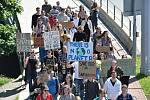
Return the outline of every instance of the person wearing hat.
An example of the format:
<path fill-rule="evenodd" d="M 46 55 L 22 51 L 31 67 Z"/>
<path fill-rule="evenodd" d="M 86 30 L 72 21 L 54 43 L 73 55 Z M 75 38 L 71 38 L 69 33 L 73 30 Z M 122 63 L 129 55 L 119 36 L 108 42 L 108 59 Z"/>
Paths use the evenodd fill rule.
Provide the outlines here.
<path fill-rule="evenodd" d="M 111 73 L 111 77 L 107 79 L 104 85 L 104 90 L 106 91 L 108 98 L 108 100 L 116 100 L 116 99 L 121 92 L 121 85 L 122 87 L 121 81 L 116 78 L 117 77 L 117 73 L 113 70 Z"/>
<path fill-rule="evenodd" d="M 49 90 L 48 86 L 47 85 L 43 85 L 41 89 L 42 93 L 38 94 L 38 97 L 37 95 L 36 100 L 53 100 L 53 99 L 52 95 L 48 92 Z"/>
<path fill-rule="evenodd" d="M 122 85 L 122 89 L 121 87 L 122 92 L 117 98 L 116 100 L 133 100 L 133 99 L 132 95 L 128 93 L 128 89 L 127 85 L 123 84 L 125 85 Z"/>
<path fill-rule="evenodd" d="M 107 78 L 111 77 L 111 72 L 114 71 L 117 73 L 117 78 L 120 79 L 123 75 L 124 74 L 122 69 L 120 68 L 122 67 L 117 66 L 117 61 L 116 60 L 112 60 L 112 64 L 110 68 L 107 72 Z"/>

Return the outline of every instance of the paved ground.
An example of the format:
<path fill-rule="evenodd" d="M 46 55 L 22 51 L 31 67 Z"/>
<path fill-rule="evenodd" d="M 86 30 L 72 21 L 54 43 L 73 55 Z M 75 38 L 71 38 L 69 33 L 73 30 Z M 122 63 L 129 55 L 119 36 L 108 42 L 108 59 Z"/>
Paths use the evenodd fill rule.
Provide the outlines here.
<path fill-rule="evenodd" d="M 20 77 L 15 80 L 12 80 L 14 81 L 7 83 L 9 84 L 4 85 L 1 87 L 0 88 L 0 100 L 15 100 L 18 95 L 19 97 L 19 93 L 23 90 L 22 86 L 21 82 L 22 84 L 22 78 Z"/>
<path fill-rule="evenodd" d="M 132 94 L 136 99 L 137 100 L 148 100 L 145 95 L 142 88 L 141 87 L 139 81 L 137 81 L 136 77 L 132 77 L 131 76 L 130 81 L 128 92 Z"/>

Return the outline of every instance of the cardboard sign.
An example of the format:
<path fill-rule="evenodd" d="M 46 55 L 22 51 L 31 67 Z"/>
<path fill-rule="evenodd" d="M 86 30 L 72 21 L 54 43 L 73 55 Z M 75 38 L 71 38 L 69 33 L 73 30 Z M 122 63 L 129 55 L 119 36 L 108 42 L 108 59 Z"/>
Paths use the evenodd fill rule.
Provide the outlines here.
<path fill-rule="evenodd" d="M 38 36 L 33 36 L 33 40 L 34 46 L 35 48 L 40 47 L 44 47 L 44 40 L 42 36 L 36 37 Z"/>
<path fill-rule="evenodd" d="M 110 52 L 110 47 L 108 46 L 103 46 L 97 45 L 96 47 L 96 51 L 101 52 Z"/>
<path fill-rule="evenodd" d="M 69 42 L 68 44 L 67 59 L 69 61 L 89 61 L 93 59 L 93 43 L 91 42 Z"/>
<path fill-rule="evenodd" d="M 123 71 L 125 77 L 127 74 L 127 76 L 131 75 L 135 75 L 135 70 L 136 70 L 132 59 L 118 59 L 117 62 L 117 66 L 121 67 Z M 108 70 L 111 66 L 112 60 L 103 60 L 101 66 L 102 74 L 101 72 L 102 77 L 107 77 L 107 72 Z"/>
<path fill-rule="evenodd" d="M 86 78 L 86 79 L 90 77 L 95 78 L 96 68 L 96 62 L 94 61 L 80 61 L 79 64 L 79 77 Z"/>
<path fill-rule="evenodd" d="M 61 22 L 61 25 L 66 28 L 69 29 L 73 27 L 73 25 L 74 27 L 73 22 L 69 21 L 70 22 Z"/>
<path fill-rule="evenodd" d="M 31 50 L 31 37 L 30 33 L 16 33 L 16 40 L 17 48 L 17 52 L 30 52 Z"/>
<path fill-rule="evenodd" d="M 45 50 L 50 50 L 50 49 L 54 50 L 55 49 L 59 49 L 60 47 L 60 38 L 59 31 L 53 31 L 49 32 L 45 32 L 43 35 L 44 39 L 44 44 Z"/>

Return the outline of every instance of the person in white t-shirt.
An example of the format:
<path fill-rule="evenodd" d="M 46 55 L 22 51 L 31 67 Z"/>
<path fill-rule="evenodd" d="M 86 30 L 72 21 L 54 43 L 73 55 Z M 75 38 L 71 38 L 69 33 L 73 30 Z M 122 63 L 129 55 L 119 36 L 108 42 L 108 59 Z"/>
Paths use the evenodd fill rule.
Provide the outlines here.
<path fill-rule="evenodd" d="M 76 13 L 74 13 L 73 22 L 76 28 L 79 26 L 79 21 L 78 14 Z"/>
<path fill-rule="evenodd" d="M 119 94 L 120 96 L 121 90 L 122 85 L 120 81 L 120 80 L 117 79 L 116 76 L 117 78 L 117 74 L 114 70 L 113 72 L 112 70 L 111 77 L 107 79 L 104 85 L 104 90 L 106 91 L 108 98 L 108 99 L 112 100 L 116 100 L 116 99 L 118 96 Z"/>
<path fill-rule="evenodd" d="M 83 78 L 80 78 L 79 75 L 79 68 L 78 70 L 79 66 L 79 62 L 75 62 L 71 64 L 73 66 L 74 70 L 74 75 L 73 75 L 75 86 L 76 84 L 76 94 L 74 95 L 79 96 L 81 97 L 81 100 L 83 100 L 84 93 L 84 89 Z"/>

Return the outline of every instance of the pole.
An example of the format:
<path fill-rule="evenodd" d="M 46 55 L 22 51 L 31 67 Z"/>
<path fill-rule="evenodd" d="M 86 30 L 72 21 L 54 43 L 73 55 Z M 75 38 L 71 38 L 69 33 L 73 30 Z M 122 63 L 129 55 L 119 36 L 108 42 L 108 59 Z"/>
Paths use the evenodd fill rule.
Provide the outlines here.
<path fill-rule="evenodd" d="M 134 11 L 133 22 L 133 41 L 132 54 L 133 59 L 134 63 L 134 66 L 136 66 L 136 16 L 135 3 L 136 5 L 135 1 L 136 0 L 134 0 L 133 7 L 134 7 Z"/>

